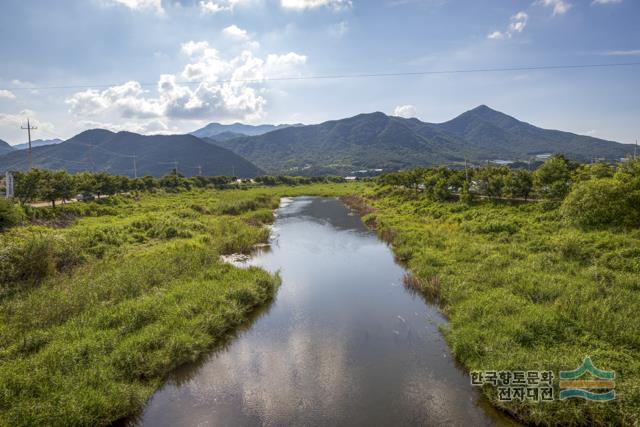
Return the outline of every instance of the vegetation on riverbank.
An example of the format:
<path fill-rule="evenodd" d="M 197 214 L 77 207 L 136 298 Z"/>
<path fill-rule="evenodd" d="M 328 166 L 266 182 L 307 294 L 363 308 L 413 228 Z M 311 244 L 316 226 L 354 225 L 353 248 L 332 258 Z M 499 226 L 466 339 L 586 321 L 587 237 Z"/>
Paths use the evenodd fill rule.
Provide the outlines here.
<path fill-rule="evenodd" d="M 186 192 L 118 196 L 96 202 L 82 203 L 45 209 L 40 217 L 47 218 L 47 211 L 52 221 L 11 228 L 0 236 L 0 425 L 106 425 L 139 409 L 170 370 L 203 354 L 246 320 L 254 308 L 269 301 L 277 290 L 278 279 L 257 268 L 241 269 L 220 262 L 219 255 L 250 252 L 255 244 L 268 241 L 269 230 L 264 226 L 271 222 L 280 197 L 304 194 L 335 196 L 357 191 L 353 185 L 326 184 L 298 187 L 255 188 L 246 190 L 194 190 Z"/>
<path fill-rule="evenodd" d="M 468 370 L 553 370 L 574 370 L 588 354 L 598 368 L 616 371 L 616 398 L 614 402 L 557 401 L 544 403 L 522 402 L 503 403 L 499 401 L 494 388 L 486 387 L 484 391 L 493 403 L 527 423 L 549 425 L 633 425 L 640 417 L 640 306 L 640 229 L 637 224 L 639 206 L 631 202 L 638 197 L 640 162 L 623 165 L 615 175 L 609 170 L 602 176 L 587 168 L 572 181 L 567 174 L 563 192 L 568 195 L 563 203 L 550 201 L 534 203 L 511 202 L 502 200 L 443 201 L 429 192 L 429 183 L 416 192 L 418 185 L 383 185 L 367 193 L 365 199 L 349 203 L 367 209 L 364 221 L 376 229 L 382 238 L 390 242 L 398 259 L 407 265 L 415 277 L 406 277 L 407 285 L 421 289 L 430 300 L 438 301 L 450 322 L 444 333 L 456 357 Z M 613 208 L 618 215 L 601 215 Z"/>

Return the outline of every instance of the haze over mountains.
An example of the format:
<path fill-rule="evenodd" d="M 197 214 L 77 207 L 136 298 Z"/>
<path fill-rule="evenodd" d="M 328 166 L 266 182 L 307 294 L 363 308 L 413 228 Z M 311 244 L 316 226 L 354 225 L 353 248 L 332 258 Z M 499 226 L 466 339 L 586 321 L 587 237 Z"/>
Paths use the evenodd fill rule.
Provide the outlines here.
<path fill-rule="evenodd" d="M 134 165 L 138 176 L 150 175 L 158 177 L 168 174 L 174 167 L 173 161 L 177 162 L 178 171 L 185 176 L 193 176 L 201 173 L 205 175 L 234 175 L 242 177 L 252 177 L 264 173 L 259 168 L 243 158 L 223 148 L 209 144 L 191 135 L 153 136 L 145 136 L 127 132 L 114 133 L 104 129 L 95 129 L 83 132 L 68 140 L 59 144 L 39 147 L 32 150 L 34 167 L 41 167 L 49 169 L 63 169 L 73 173 L 84 171 L 104 171 L 112 174 L 134 176 Z M 0 172 L 7 169 L 18 170 L 28 169 L 28 158 L 25 150 L 17 150 L 0 157 Z"/>
<path fill-rule="evenodd" d="M 249 177 L 261 174 L 305 175 L 350 174 L 357 170 L 381 169 L 387 171 L 442 164 L 463 165 L 465 160 L 478 164 L 488 160 L 529 161 L 539 155 L 560 153 L 579 161 L 590 161 L 595 158 L 617 161 L 634 152 L 633 146 L 571 133 L 539 128 L 482 105 L 446 122 L 437 124 L 391 116 L 378 112 L 312 125 L 224 125 L 213 123 L 189 135 L 157 136 L 144 136 L 126 132 L 115 133 L 97 129 L 84 132 L 62 143 L 33 148 L 34 166 L 77 172 L 83 170 L 103 170 L 116 174 L 133 175 L 133 154 L 137 155 L 138 176 L 146 175 L 162 176 L 174 168 L 169 162 L 178 161 L 178 171 L 187 176 L 198 174 L 200 165 L 204 175 L 233 175 Z M 27 166 L 26 152 L 5 148 L 5 155 L 0 155 L 0 172 L 9 169 L 24 170 Z"/>
<path fill-rule="evenodd" d="M 49 145 L 54 145 L 63 142 L 63 140 L 59 139 L 55 138 L 57 139 L 50 139 L 46 140 L 42 139 L 37 139 L 32 141 L 32 148 Z M 20 143 L 22 144 L 17 144 L 13 146 L 14 149 L 19 150 L 28 149 L 29 145 L 28 143 Z"/>
<path fill-rule="evenodd" d="M 191 134 L 200 138 L 210 137 L 208 138 L 219 139 L 215 137 L 221 135 L 227 140 L 229 135 L 250 136 L 255 136 L 264 134 L 275 130 L 282 129 L 294 126 L 303 126 L 300 124 L 289 124 L 273 125 L 269 124 L 257 125 L 250 125 L 239 123 L 237 123 L 226 125 L 218 123 L 210 123 L 204 127 L 193 132 Z"/>

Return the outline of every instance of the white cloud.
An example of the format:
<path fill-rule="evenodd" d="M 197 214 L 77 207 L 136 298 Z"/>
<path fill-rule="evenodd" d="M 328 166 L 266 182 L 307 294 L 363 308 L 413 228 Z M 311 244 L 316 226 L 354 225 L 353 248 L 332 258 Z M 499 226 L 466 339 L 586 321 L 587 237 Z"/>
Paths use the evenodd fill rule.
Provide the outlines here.
<path fill-rule="evenodd" d="M 507 30 L 503 32 L 501 31 L 494 31 L 487 35 L 487 39 L 498 40 L 506 38 L 511 38 L 514 34 L 523 32 L 526 27 L 529 17 L 527 13 L 523 11 L 521 11 L 511 17 L 509 25 Z"/>
<path fill-rule="evenodd" d="M 640 56 L 640 49 L 637 49 L 633 50 L 611 50 L 603 52 L 602 51 L 602 55 L 609 56 Z"/>
<path fill-rule="evenodd" d="M 349 27 L 348 22 L 344 21 L 342 21 L 337 23 L 330 26 L 329 29 L 329 33 L 331 36 L 339 38 L 343 36 L 349 31 Z"/>
<path fill-rule="evenodd" d="M 180 82 L 175 74 L 164 74 L 159 77 L 157 88 L 157 95 L 153 96 L 137 82 L 133 81 L 101 91 L 91 89 L 76 93 L 65 100 L 73 114 L 84 117 L 92 117 L 112 113 L 126 118 L 145 119 L 233 119 L 251 121 L 263 117 L 266 104 L 264 81 L 269 78 L 294 75 L 306 62 L 306 56 L 291 52 L 284 54 L 269 54 L 264 58 L 256 57 L 250 50 L 245 50 L 239 55 L 228 60 L 221 57 L 220 53 L 206 42 L 190 41 L 182 45 L 182 52 L 189 57 L 189 63 L 184 66 L 180 77 L 187 81 Z"/>
<path fill-rule="evenodd" d="M 523 31 L 527 24 L 528 16 L 526 12 L 520 11 L 515 15 L 511 17 L 511 22 L 509 26 L 509 34 L 519 33 Z"/>
<path fill-rule="evenodd" d="M 229 11 L 233 11 L 236 6 L 249 3 L 252 0 L 208 0 L 206 1 L 201 1 L 198 3 L 202 14 L 215 14 L 220 12 Z"/>
<path fill-rule="evenodd" d="M 213 14 L 224 11 L 230 10 L 230 7 L 211 1 L 200 1 L 199 3 L 200 9 L 203 14 Z"/>
<path fill-rule="evenodd" d="M 564 0 L 539 0 L 539 4 L 543 6 L 553 8 L 553 16 L 560 15 L 565 13 L 569 11 L 572 6 L 573 5 Z"/>
<path fill-rule="evenodd" d="M 125 131 L 148 135 L 166 135 L 179 133 L 179 129 L 176 127 L 169 127 L 164 121 L 156 119 L 143 122 L 130 121 L 118 124 L 92 120 L 81 120 L 77 122 L 78 129 L 96 129 L 94 128 L 106 129 L 115 132 Z"/>
<path fill-rule="evenodd" d="M 0 126 L 5 126 L 14 128 L 19 130 L 20 126 L 26 126 L 27 119 L 29 119 L 31 125 L 39 128 L 35 132 L 43 131 L 43 132 L 51 134 L 55 131 L 54 125 L 49 122 L 42 122 L 37 118 L 37 114 L 34 110 L 25 109 L 16 114 L 10 114 L 0 113 Z"/>
<path fill-rule="evenodd" d="M 7 90 L 0 90 L 0 99 L 4 98 L 5 99 L 15 99 L 16 97 L 11 91 Z"/>
<path fill-rule="evenodd" d="M 395 107 L 393 114 L 393 116 L 396 116 L 406 118 L 411 118 L 416 116 L 416 108 L 412 105 L 400 105 Z"/>
<path fill-rule="evenodd" d="M 148 10 L 153 11 L 159 14 L 164 14 L 164 10 L 162 6 L 162 0 L 111 0 L 111 1 L 125 6 L 133 10 Z"/>
<path fill-rule="evenodd" d="M 326 7 L 330 8 L 334 10 L 341 10 L 352 7 L 352 0 L 280 0 L 281 7 L 286 9 L 297 10 L 301 10 L 316 9 L 322 7 Z"/>
<path fill-rule="evenodd" d="M 615 4 L 622 3 L 623 0 L 593 0 L 592 3 L 593 4 L 605 5 L 610 4 Z"/>
<path fill-rule="evenodd" d="M 222 30 L 222 33 L 226 36 L 230 38 L 241 40 L 245 40 L 249 39 L 249 35 L 248 35 L 247 31 L 240 28 L 234 24 L 227 27 Z"/>

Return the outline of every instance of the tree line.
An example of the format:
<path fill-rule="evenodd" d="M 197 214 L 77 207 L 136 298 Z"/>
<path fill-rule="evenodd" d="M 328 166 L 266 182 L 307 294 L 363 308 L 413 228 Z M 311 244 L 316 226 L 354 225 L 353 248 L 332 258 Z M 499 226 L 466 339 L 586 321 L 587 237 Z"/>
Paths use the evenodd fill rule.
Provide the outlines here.
<path fill-rule="evenodd" d="M 458 200 L 470 204 L 475 198 L 506 199 L 527 201 L 533 199 L 561 203 L 561 211 L 566 218 L 580 225 L 623 224 L 632 225 L 640 225 L 640 160 L 630 160 L 614 165 L 605 163 L 581 164 L 572 161 L 561 155 L 550 157 L 534 171 L 523 169 L 514 169 L 504 166 L 490 166 L 462 169 L 452 169 L 445 167 L 421 168 L 382 175 L 376 180 L 379 184 L 405 188 L 425 195 L 429 199 L 435 201 Z"/>
<path fill-rule="evenodd" d="M 55 171 L 35 168 L 27 172 L 14 172 L 14 196 L 22 205 L 36 201 L 48 201 L 54 208 L 57 201 L 68 201 L 80 194 L 84 195 L 107 196 L 134 191 L 152 191 L 158 189 L 162 189 L 170 191 L 187 190 L 194 188 L 223 188 L 254 184 L 261 185 L 301 185 L 325 182 L 340 182 L 345 180 L 340 177 L 301 177 L 279 176 L 263 176 L 250 180 L 242 180 L 232 176 L 198 176 L 187 178 L 174 171 L 160 178 L 149 176 L 137 178 L 131 178 L 124 176 L 111 175 L 105 172 L 92 173 L 84 172 L 72 175 L 64 171 Z"/>

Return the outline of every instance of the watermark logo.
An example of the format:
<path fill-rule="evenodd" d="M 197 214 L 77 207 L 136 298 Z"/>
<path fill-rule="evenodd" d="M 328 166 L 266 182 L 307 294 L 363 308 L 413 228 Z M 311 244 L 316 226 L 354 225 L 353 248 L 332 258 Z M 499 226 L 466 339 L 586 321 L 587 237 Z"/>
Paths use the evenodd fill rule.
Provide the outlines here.
<path fill-rule="evenodd" d="M 497 397 L 499 401 L 507 402 L 514 401 L 523 401 L 527 400 L 537 402 L 554 401 L 554 390 L 553 386 L 554 374 L 550 371 L 472 371 L 470 375 L 471 377 L 471 385 L 476 386 L 490 385 L 497 389 Z"/>
<path fill-rule="evenodd" d="M 568 371 L 559 371 L 559 382 L 558 387 L 554 389 L 554 381 L 556 377 L 553 371 L 536 371 L 532 370 L 522 371 L 474 371 L 470 372 L 471 385 L 479 387 L 489 385 L 497 390 L 497 399 L 504 402 L 517 401 L 523 401 L 546 402 L 555 400 L 557 395 L 560 401 L 575 398 L 579 398 L 592 401 L 605 402 L 615 400 L 615 372 L 602 370 L 595 367 L 589 356 L 583 359 L 582 364 L 574 370 Z M 554 392 L 559 389 L 559 396 Z"/>
<path fill-rule="evenodd" d="M 582 364 L 572 371 L 559 371 L 560 400 L 575 398 L 581 398 L 586 400 L 604 402 L 615 399 L 615 371 L 606 371 L 596 368 L 588 356 L 583 359 Z M 590 373 L 591 379 L 582 379 L 580 378 Z M 599 390 L 600 392 L 589 391 L 591 390 Z"/>

